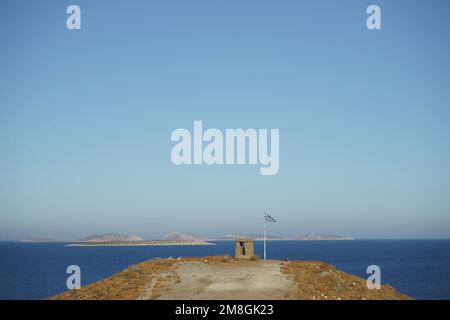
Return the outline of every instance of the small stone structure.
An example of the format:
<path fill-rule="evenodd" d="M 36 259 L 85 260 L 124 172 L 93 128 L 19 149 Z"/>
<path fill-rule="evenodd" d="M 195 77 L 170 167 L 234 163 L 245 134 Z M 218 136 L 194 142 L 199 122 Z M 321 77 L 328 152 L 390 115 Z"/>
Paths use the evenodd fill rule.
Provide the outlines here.
<path fill-rule="evenodd" d="M 236 248 L 235 252 L 236 252 L 235 256 L 236 258 L 245 259 L 250 259 L 255 256 L 254 255 L 254 241 L 251 239 L 236 239 Z"/>

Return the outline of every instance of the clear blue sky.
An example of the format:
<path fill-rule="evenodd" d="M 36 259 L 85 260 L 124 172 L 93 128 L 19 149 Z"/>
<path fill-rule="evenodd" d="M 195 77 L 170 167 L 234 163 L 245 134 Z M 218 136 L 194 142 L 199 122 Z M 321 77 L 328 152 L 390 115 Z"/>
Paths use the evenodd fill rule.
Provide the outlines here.
<path fill-rule="evenodd" d="M 362 238 L 421 238 L 450 237 L 450 37 L 450 1 L 315 0 L 301 1 L 230 0 L 124 1 L 42 1 L 2 0 L 0 8 L 0 239 L 35 237 L 74 238 L 97 232 L 121 232 L 155 238 L 173 229 L 208 236 L 232 233 L 260 233 L 265 209 L 280 222 L 270 225 L 270 233 L 287 236 L 308 233 L 331 233 Z M 170 159 L 172 130 L 184 127 L 192 130 L 193 120 L 202 120 L 207 128 L 280 128 L 280 170 L 277 176 L 261 176 L 255 166 L 174 166 Z M 79 4 L 82 11 L 82 31 L 67 31 L 65 8 L 70 4 Z M 378 4 L 382 10 L 382 31 L 366 30 L 367 5 Z"/>

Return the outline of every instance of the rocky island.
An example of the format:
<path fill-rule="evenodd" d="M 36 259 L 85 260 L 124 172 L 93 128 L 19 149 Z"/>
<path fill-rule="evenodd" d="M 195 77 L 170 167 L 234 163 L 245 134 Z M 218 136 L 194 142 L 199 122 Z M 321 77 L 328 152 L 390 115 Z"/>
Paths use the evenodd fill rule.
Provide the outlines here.
<path fill-rule="evenodd" d="M 145 240 L 138 236 L 130 236 L 111 233 L 99 235 L 92 235 L 75 242 L 65 245 L 68 246 L 75 246 L 79 247 L 94 246 L 177 246 L 200 245 L 214 245 L 214 244 L 207 242 L 199 237 L 188 234 L 176 232 L 171 232 L 159 240 Z"/>
<path fill-rule="evenodd" d="M 297 237 L 296 240 L 311 241 L 323 241 L 330 240 L 328 241 L 335 240 L 333 241 L 340 240 L 354 240 L 353 238 L 349 237 L 332 235 L 328 234 L 316 234 L 318 235 L 313 234 L 311 235 L 302 235 Z"/>
<path fill-rule="evenodd" d="M 252 239 L 256 241 L 260 241 L 264 239 L 264 236 L 261 234 L 227 234 L 229 235 L 222 236 L 217 239 L 218 240 L 228 240 L 233 241 L 237 239 L 241 239 L 243 238 L 248 239 Z M 279 236 L 267 234 L 266 236 L 266 240 L 289 240 L 287 239 Z"/>

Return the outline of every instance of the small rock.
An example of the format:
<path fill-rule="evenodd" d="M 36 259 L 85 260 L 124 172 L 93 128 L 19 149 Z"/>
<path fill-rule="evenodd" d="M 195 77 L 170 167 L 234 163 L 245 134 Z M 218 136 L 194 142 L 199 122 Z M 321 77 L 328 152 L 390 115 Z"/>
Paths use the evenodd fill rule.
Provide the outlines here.
<path fill-rule="evenodd" d="M 326 277 L 330 275 L 330 273 L 326 271 L 323 271 L 319 273 L 319 277 L 322 278 Z"/>

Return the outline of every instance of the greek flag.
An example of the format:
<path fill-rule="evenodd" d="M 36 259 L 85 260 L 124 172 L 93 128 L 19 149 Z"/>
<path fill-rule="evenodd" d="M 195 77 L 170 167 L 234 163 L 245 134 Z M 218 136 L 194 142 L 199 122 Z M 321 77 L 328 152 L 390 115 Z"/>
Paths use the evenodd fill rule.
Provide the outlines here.
<path fill-rule="evenodd" d="M 265 221 L 270 222 L 271 222 L 275 223 L 276 221 L 275 219 L 266 213 L 264 214 L 265 216 Z"/>

